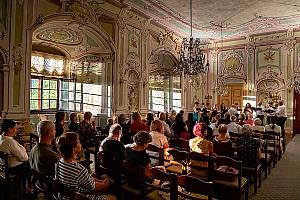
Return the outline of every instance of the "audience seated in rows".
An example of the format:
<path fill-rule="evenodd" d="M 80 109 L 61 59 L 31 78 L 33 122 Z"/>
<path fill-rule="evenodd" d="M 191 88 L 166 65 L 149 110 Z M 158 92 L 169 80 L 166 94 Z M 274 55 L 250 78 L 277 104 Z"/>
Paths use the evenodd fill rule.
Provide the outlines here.
<path fill-rule="evenodd" d="M 101 143 L 99 150 L 104 152 L 108 155 L 115 158 L 122 160 L 124 159 L 124 152 L 125 148 L 122 142 L 120 142 L 120 139 L 122 135 L 122 127 L 118 124 L 113 124 L 110 128 L 108 137 L 105 138 Z"/>
<path fill-rule="evenodd" d="M 29 160 L 31 168 L 42 174 L 54 177 L 54 174 L 55 164 L 58 160 L 60 156 L 51 148 L 51 144 L 52 142 L 55 138 L 55 126 L 53 122 L 49 121 L 42 121 L 38 124 L 37 128 L 39 139 L 38 143 L 34 146 L 30 152 Z"/>
<path fill-rule="evenodd" d="M 2 129 L 3 134 L 0 135 L 0 151 L 9 154 L 8 161 L 8 170 L 9 174 L 21 176 L 19 177 L 26 177 L 28 185 L 27 189 L 28 193 L 30 191 L 32 186 L 31 181 L 31 171 L 27 153 L 26 154 L 26 149 L 13 138 L 17 134 L 18 130 L 17 124 L 15 121 L 8 119 L 4 119 L 3 121 L 1 131 Z"/>
<path fill-rule="evenodd" d="M 192 138 L 194 137 L 193 132 L 193 128 L 196 123 L 194 120 L 194 114 L 192 113 L 188 113 L 188 117 L 185 123 L 186 123 L 188 129 L 189 137 Z"/>
<path fill-rule="evenodd" d="M 57 162 L 55 169 L 55 175 L 58 180 L 66 187 L 71 188 L 77 192 L 88 193 L 88 192 L 93 193 L 97 192 L 106 191 L 109 186 L 109 182 L 107 179 L 103 180 L 99 180 L 92 177 L 84 166 L 76 162 L 77 155 L 79 154 L 82 149 L 79 138 L 78 134 L 73 132 L 67 132 L 62 135 L 58 140 L 57 146 L 59 151 L 62 158 Z M 105 195 L 95 196 L 94 194 L 88 195 L 89 199 L 103 200 L 107 199 L 108 200 L 116 199 L 113 195 Z M 59 195 L 63 199 L 70 199 L 70 197 Z"/>
<path fill-rule="evenodd" d="M 126 122 L 126 119 L 125 114 L 120 114 L 117 119 L 117 123 L 122 127 L 122 134 L 121 139 L 120 139 L 123 144 L 127 144 L 131 143 L 131 136 L 129 132 L 130 130 L 130 121 Z"/>

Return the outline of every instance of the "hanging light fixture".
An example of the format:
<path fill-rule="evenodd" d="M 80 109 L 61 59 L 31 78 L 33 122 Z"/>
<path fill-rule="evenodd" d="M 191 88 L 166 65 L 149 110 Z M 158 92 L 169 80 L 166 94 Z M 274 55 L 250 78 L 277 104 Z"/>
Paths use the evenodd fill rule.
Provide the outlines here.
<path fill-rule="evenodd" d="M 174 68 L 174 72 L 177 73 L 183 73 L 189 75 L 197 75 L 203 73 L 204 73 L 208 70 L 209 64 L 209 62 L 205 63 L 205 56 L 203 50 L 201 46 L 200 38 L 193 38 L 192 33 L 192 0 L 190 0 L 190 29 L 191 33 L 189 38 L 184 38 L 181 45 L 181 48 L 178 54 L 179 54 L 179 64 Z"/>

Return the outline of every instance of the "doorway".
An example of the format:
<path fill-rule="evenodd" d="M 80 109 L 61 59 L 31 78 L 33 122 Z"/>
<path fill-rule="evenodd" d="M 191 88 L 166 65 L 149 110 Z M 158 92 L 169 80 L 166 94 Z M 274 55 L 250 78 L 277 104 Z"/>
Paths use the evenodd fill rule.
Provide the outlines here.
<path fill-rule="evenodd" d="M 243 103 L 243 90 L 244 86 L 243 83 L 230 83 L 232 84 L 227 84 L 228 88 L 228 93 L 223 95 L 219 95 L 218 98 L 218 104 L 224 103 L 227 108 L 228 108 L 233 104 L 237 103 L 238 105 L 238 107 L 242 107 Z"/>

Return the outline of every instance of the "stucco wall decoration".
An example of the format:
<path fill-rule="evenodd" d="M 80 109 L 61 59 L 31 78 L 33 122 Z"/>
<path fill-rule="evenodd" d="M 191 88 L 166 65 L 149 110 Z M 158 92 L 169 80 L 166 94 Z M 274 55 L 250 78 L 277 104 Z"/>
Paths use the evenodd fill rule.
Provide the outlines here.
<path fill-rule="evenodd" d="M 266 48 L 261 48 L 257 50 L 256 57 L 257 55 L 257 61 L 256 65 L 258 70 L 269 67 L 273 67 L 278 68 L 281 72 L 281 47 L 277 48 L 270 46 Z"/>
<path fill-rule="evenodd" d="M 140 55 L 140 33 L 141 33 L 139 29 L 132 27 L 131 26 L 128 30 L 128 56 L 130 56 L 130 58 L 134 59 Z"/>
<path fill-rule="evenodd" d="M 227 79 L 226 82 L 236 82 L 245 81 L 246 79 L 245 59 L 244 51 L 242 50 L 229 50 L 231 51 L 226 51 L 221 53 L 220 55 L 219 76 L 222 76 Z"/>
<path fill-rule="evenodd" d="M 79 33 L 71 29 L 63 28 L 52 28 L 54 29 L 49 29 L 42 32 L 37 35 L 37 38 L 43 40 L 49 41 L 50 42 L 54 42 L 59 44 L 72 45 L 77 45 L 81 43 L 82 42 L 82 38 Z"/>

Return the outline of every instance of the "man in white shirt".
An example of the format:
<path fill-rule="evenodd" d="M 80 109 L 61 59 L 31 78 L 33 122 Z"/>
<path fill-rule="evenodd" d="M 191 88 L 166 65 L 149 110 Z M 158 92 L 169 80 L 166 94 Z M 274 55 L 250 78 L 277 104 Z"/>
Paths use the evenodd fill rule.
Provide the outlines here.
<path fill-rule="evenodd" d="M 277 119 L 277 123 L 281 128 L 282 135 L 284 136 L 284 128 L 287 117 L 287 114 L 285 105 L 283 105 L 283 101 L 281 99 L 278 103 L 278 109 L 277 107 L 275 114 L 276 112 Z"/>

